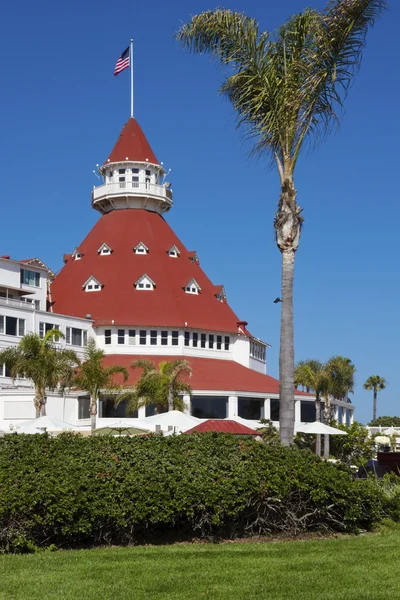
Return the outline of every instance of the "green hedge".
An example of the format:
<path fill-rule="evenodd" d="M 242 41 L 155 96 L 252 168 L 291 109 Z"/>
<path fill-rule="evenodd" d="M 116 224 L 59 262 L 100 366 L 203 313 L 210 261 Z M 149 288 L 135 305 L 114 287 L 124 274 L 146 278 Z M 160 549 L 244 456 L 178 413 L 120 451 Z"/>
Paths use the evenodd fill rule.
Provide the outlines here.
<path fill-rule="evenodd" d="M 346 531 L 369 527 L 380 518 L 382 511 L 381 491 L 373 481 L 354 481 L 347 470 L 319 460 L 308 451 L 274 445 L 267 446 L 249 439 L 213 433 L 204 435 L 158 436 L 129 438 L 107 437 L 83 437 L 65 433 L 59 437 L 12 435 L 0 439 L 0 549 L 4 551 L 30 551 L 47 547 L 78 547 L 105 544 L 120 544 L 187 539 L 194 537 L 229 537 L 276 532 L 296 533 L 317 530 Z"/>

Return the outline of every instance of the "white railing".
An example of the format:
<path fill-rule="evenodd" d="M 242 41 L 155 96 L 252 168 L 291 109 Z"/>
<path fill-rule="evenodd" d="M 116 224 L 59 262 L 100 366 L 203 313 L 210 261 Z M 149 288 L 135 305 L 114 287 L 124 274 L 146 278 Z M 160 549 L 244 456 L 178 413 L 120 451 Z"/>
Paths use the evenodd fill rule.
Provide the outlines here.
<path fill-rule="evenodd" d="M 94 187 L 92 192 L 93 202 L 108 195 L 132 195 L 145 196 L 147 195 L 161 197 L 168 201 L 172 201 L 172 194 L 169 188 L 162 185 L 140 182 L 123 181 L 125 182 L 118 182 L 106 183 L 102 185 Z"/>
<path fill-rule="evenodd" d="M 0 298 L 0 304 L 8 306 L 12 308 L 23 308 L 33 310 L 35 309 L 35 304 L 9 298 L 1 297 Z"/>

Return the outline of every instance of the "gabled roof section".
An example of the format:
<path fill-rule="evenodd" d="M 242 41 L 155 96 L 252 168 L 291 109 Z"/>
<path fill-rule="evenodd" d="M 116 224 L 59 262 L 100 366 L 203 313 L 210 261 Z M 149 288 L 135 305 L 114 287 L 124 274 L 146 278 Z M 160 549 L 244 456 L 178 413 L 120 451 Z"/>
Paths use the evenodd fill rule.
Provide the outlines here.
<path fill-rule="evenodd" d="M 37 258 L 23 259 L 18 262 L 20 262 L 28 265 L 40 267 L 46 270 L 50 276 L 51 278 L 55 278 L 56 274 L 44 263 L 38 258 L 36 257 Z"/>
<path fill-rule="evenodd" d="M 180 256 L 180 251 L 178 247 L 175 244 L 167 251 L 169 256 L 174 256 L 172 257 Z"/>
<path fill-rule="evenodd" d="M 97 291 L 100 289 L 102 289 L 103 285 L 99 280 L 92 275 L 85 281 L 85 283 L 81 286 L 87 291 Z"/>
<path fill-rule="evenodd" d="M 201 290 L 201 288 L 199 284 L 196 280 L 195 278 L 192 278 L 184 287 L 185 292 L 188 293 L 198 294 Z"/>
<path fill-rule="evenodd" d="M 135 253 L 140 254 L 149 253 L 149 249 L 143 242 L 139 242 L 133 249 Z"/>
<path fill-rule="evenodd" d="M 214 288 L 214 294 L 217 299 L 222 302 L 226 302 L 226 295 L 225 290 L 223 285 L 215 285 Z"/>
<path fill-rule="evenodd" d="M 73 260 L 78 260 L 82 258 L 83 257 L 83 253 L 82 253 L 77 249 L 79 248 L 75 248 L 71 256 Z"/>
<path fill-rule="evenodd" d="M 112 253 L 112 249 L 110 247 L 107 243 L 103 243 L 99 248 L 98 250 L 98 254 L 105 255 L 111 254 Z"/>
<path fill-rule="evenodd" d="M 189 251 L 188 256 L 189 260 L 195 264 L 200 265 L 200 262 L 196 251 Z"/>
<path fill-rule="evenodd" d="M 154 288 L 156 286 L 155 281 L 153 281 L 145 272 L 134 284 L 134 285 L 137 289 L 140 284 L 145 284 L 143 285 L 149 284 L 153 287 L 152 288 L 148 288 L 147 289 L 151 289 Z M 146 289 L 147 288 L 145 287 L 144 289 Z"/>
<path fill-rule="evenodd" d="M 201 423 L 186 431 L 185 434 L 200 433 L 205 433 L 210 431 L 224 433 L 229 433 L 235 435 L 240 435 L 255 436 L 259 435 L 259 432 L 233 420 L 221 419 L 216 420 L 212 419 L 209 419 Z"/>
<path fill-rule="evenodd" d="M 138 162 L 147 162 L 155 164 L 160 164 L 152 150 L 140 126 L 134 117 L 130 117 L 124 126 L 116 143 L 105 164 L 110 163 L 131 161 Z"/>

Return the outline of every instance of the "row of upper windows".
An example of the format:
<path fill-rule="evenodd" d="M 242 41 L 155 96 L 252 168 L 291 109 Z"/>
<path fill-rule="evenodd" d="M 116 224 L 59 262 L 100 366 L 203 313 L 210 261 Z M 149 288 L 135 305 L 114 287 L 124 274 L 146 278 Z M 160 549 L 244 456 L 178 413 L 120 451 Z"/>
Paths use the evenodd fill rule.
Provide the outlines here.
<path fill-rule="evenodd" d="M 9 335 L 19 337 L 23 337 L 26 332 L 26 323 L 25 319 L 0 315 L 0 334 Z M 88 338 L 88 332 L 79 328 L 70 327 L 66 327 L 65 340 L 67 345 L 86 346 Z M 52 329 L 59 330 L 60 325 L 48 322 L 39 322 L 39 336 L 42 340 L 46 333 Z"/>
<path fill-rule="evenodd" d="M 265 346 L 253 341 L 250 341 L 250 356 L 259 360 L 265 362 L 266 358 L 266 348 Z"/>
<path fill-rule="evenodd" d="M 143 242 L 139 242 L 133 249 L 133 253 L 144 255 L 149 253 L 149 249 Z M 111 255 L 113 251 L 109 245 L 104 242 L 99 248 L 97 252 L 99 255 L 104 256 Z M 169 256 L 174 258 L 178 258 L 180 254 L 180 251 L 175 244 L 170 249 L 166 251 Z M 83 254 L 76 249 L 75 249 L 72 255 L 74 260 L 79 260 L 83 258 Z M 192 257 L 188 257 L 193 263 Z"/>
<path fill-rule="evenodd" d="M 202 333 L 185 331 L 184 338 L 184 342 L 185 346 L 196 347 L 221 350 L 229 350 L 230 342 L 230 337 L 226 336 L 211 334 L 206 334 Z"/>
<path fill-rule="evenodd" d="M 126 345 L 175 346 L 179 346 L 179 331 L 155 330 L 116 329 L 117 345 Z M 230 337 L 226 336 L 186 331 L 184 337 L 185 346 L 222 350 L 229 350 L 230 342 Z M 111 345 L 112 341 L 113 329 L 106 329 L 104 332 L 104 341 L 106 345 Z"/>
<path fill-rule="evenodd" d="M 114 170 L 109 171 L 105 179 L 108 182 L 125 182 L 127 179 L 127 177 L 131 177 L 133 183 L 138 183 L 140 178 L 146 182 L 151 183 L 159 183 L 159 177 L 157 172 L 153 172 L 149 169 L 141 169 L 134 167 L 130 169 L 121 168 L 114 171 Z"/>

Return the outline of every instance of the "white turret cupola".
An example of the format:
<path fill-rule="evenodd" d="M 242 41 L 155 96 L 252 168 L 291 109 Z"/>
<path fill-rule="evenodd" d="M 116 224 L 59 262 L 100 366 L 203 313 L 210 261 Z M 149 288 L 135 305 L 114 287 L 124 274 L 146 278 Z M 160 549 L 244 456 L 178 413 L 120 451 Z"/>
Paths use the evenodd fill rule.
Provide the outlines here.
<path fill-rule="evenodd" d="M 108 159 L 99 169 L 104 181 L 102 185 L 93 187 L 92 198 L 92 207 L 103 214 L 118 209 L 136 208 L 145 209 L 161 214 L 169 210 L 172 205 L 172 190 L 169 183 L 164 181 L 165 171 L 162 165 L 157 159 L 136 119 L 131 117 L 124 126 L 118 139 Z"/>

